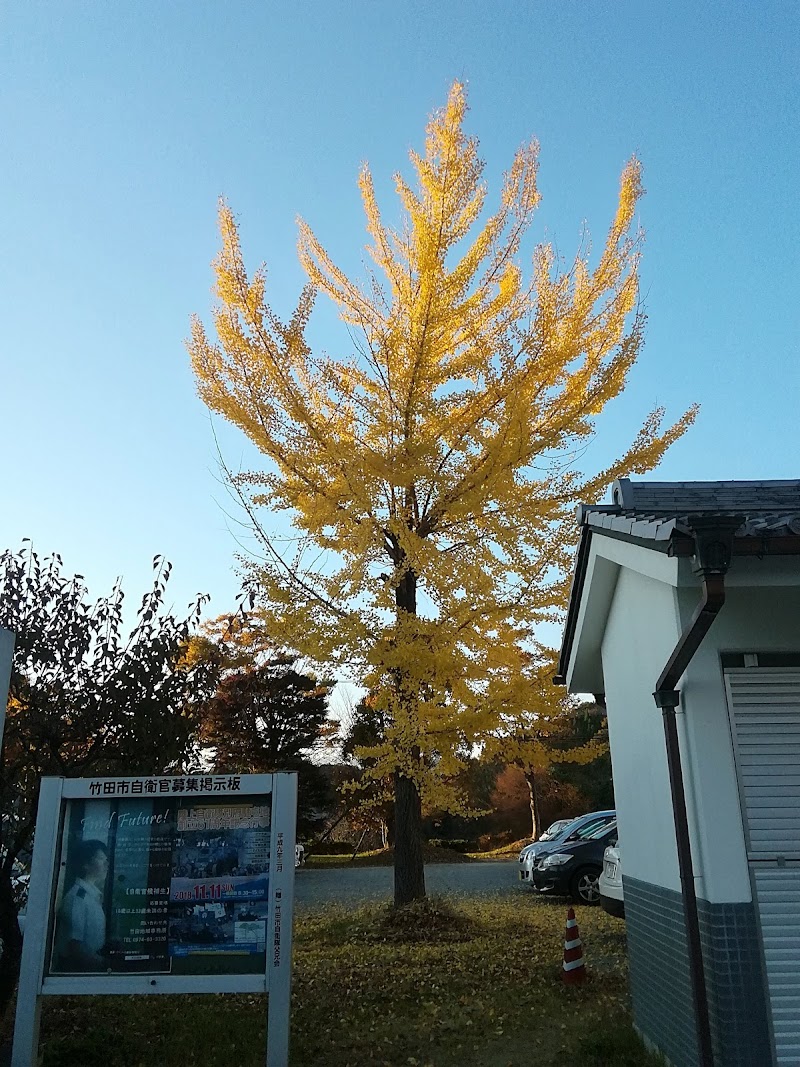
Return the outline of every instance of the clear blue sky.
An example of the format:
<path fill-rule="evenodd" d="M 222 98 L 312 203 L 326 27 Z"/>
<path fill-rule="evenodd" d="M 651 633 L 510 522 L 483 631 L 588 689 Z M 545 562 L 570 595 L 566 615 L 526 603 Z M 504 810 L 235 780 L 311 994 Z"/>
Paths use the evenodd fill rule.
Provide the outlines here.
<path fill-rule="evenodd" d="M 699 424 L 672 452 L 658 473 L 665 478 L 797 478 L 800 236 L 797 190 L 800 155 L 800 7 L 789 0 L 715 3 L 646 0 L 515 2 L 275 2 L 7 0 L 0 7 L 0 412 L 3 463 L 0 502 L 0 547 L 16 547 L 29 536 L 43 553 L 55 550 L 101 594 L 122 573 L 128 596 L 139 598 L 156 551 L 174 561 L 173 599 L 181 608 L 196 591 L 210 592 L 215 613 L 229 609 L 237 589 L 225 495 L 218 483 L 212 423 L 196 396 L 183 343 L 192 310 L 209 316 L 216 199 L 224 193 L 240 217 L 248 262 L 268 261 L 272 303 L 288 313 L 302 280 L 294 249 L 296 215 L 303 214 L 344 267 L 358 268 L 365 236 L 355 180 L 360 161 L 369 159 L 383 193 L 455 77 L 470 85 L 470 130 L 480 136 L 489 179 L 497 179 L 518 144 L 534 134 L 540 141 L 543 202 L 533 236 L 552 238 L 567 257 L 575 251 L 584 220 L 599 243 L 611 219 L 620 169 L 634 150 L 644 161 L 647 192 L 640 214 L 648 235 L 642 275 L 649 319 L 647 344 L 626 396 L 608 410 L 587 461 L 600 463 L 624 445 L 649 407 L 663 403 L 674 417 L 694 400 L 703 404 Z M 217 426 L 225 456 L 234 464 L 249 454 L 236 432 Z M 334 352 L 344 338 L 323 315 L 313 336 Z"/>

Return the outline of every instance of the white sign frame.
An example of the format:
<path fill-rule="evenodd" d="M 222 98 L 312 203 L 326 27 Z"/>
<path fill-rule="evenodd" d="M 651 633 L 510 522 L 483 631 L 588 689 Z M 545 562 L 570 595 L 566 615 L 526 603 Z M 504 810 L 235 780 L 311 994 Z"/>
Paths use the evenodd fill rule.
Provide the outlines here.
<path fill-rule="evenodd" d="M 160 783 L 173 783 L 188 776 L 139 776 L 83 779 L 43 778 L 40 790 L 13 1041 L 12 1067 L 36 1067 L 38 1052 L 41 997 L 53 995 L 225 993 L 268 993 L 266 1067 L 288 1067 L 297 798 L 297 773 L 282 773 L 213 777 L 210 789 L 194 788 L 192 797 L 218 800 L 229 797 L 272 795 L 266 968 L 264 974 L 218 975 L 120 974 L 100 975 L 46 976 L 47 953 L 57 886 L 62 824 L 67 800 L 127 795 L 132 781 L 155 782 L 162 800 L 169 793 Z M 210 779 L 191 775 L 200 784 Z M 230 789 L 221 783 L 236 783 Z"/>

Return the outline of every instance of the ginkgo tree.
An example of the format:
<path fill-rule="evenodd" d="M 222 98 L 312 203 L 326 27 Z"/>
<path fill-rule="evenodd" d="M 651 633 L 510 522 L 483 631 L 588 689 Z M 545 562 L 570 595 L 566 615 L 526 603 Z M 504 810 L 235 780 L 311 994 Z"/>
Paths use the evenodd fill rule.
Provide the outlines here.
<path fill-rule="evenodd" d="M 537 245 L 528 273 L 520 265 L 522 243 L 539 201 L 536 142 L 520 147 L 504 179 L 496 207 L 490 211 L 477 140 L 464 132 L 467 97 L 458 82 L 428 124 L 424 153 L 410 152 L 416 182 L 394 176 L 402 221 L 392 227 L 381 217 L 371 173 L 365 165 L 359 180 L 374 264 L 361 284 L 342 272 L 307 224 L 300 222 L 299 256 L 309 278 L 292 315 L 283 321 L 266 301 L 266 270 L 246 271 L 235 217 L 226 202 L 219 207 L 222 248 L 216 261 L 215 337 L 195 318 L 189 346 L 200 395 L 209 407 L 243 430 L 266 459 L 262 470 L 229 475 L 261 541 L 264 558 L 245 563 L 266 627 L 311 661 L 357 672 L 389 724 L 371 762 L 376 777 L 393 776 L 395 797 L 395 903 L 424 896 L 420 803 L 452 808 L 461 801 L 450 785 L 465 758 L 493 734 L 502 711 L 531 705 L 525 648 L 540 624 L 557 620 L 565 604 L 576 499 L 598 499 L 615 477 L 651 469 L 694 419 L 694 408 L 666 427 L 662 409 L 651 411 L 624 454 L 604 469 L 584 476 L 576 466 L 576 453 L 595 431 L 595 418 L 624 388 L 642 344 L 644 320 L 638 297 L 639 236 L 634 221 L 642 189 L 640 163 L 634 158 L 623 169 L 616 212 L 604 245 L 594 258 L 585 248 L 565 267 L 548 244 Z M 305 332 L 318 293 L 334 301 L 353 341 L 351 353 L 340 358 L 311 349 Z M 298 540 L 288 552 L 275 519 L 287 512 Z"/>

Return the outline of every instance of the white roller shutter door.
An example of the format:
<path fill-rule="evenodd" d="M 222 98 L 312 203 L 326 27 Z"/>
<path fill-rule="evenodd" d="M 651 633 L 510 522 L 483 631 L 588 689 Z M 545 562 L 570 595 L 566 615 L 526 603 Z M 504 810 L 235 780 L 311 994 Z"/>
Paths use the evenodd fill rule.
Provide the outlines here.
<path fill-rule="evenodd" d="M 780 1067 L 796 1067 L 800 1062 L 800 981 L 798 975 L 800 964 L 800 870 L 788 866 L 783 869 L 765 864 L 753 864 L 753 879 L 760 922 L 777 1058 Z"/>
<path fill-rule="evenodd" d="M 796 1067 L 800 1062 L 800 670 L 748 668 L 725 673 L 751 878 L 760 923 L 776 1050 L 776 1063 L 782 1067 Z"/>

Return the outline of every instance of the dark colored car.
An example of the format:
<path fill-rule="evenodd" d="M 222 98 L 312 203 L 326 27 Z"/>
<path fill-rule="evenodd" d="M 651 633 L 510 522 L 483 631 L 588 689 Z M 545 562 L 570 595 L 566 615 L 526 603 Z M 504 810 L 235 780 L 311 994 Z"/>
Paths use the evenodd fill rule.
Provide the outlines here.
<path fill-rule="evenodd" d="M 617 827 L 615 821 L 600 828 L 588 838 L 573 843 L 565 842 L 556 850 L 542 856 L 533 871 L 533 885 L 539 892 L 570 896 L 575 903 L 594 905 L 598 903 L 600 895 L 598 883 L 603 867 L 604 848 L 617 841 Z"/>
<path fill-rule="evenodd" d="M 616 811 L 611 809 L 586 814 L 569 821 L 548 840 L 541 839 L 524 847 L 519 854 L 518 877 L 522 883 L 534 888 L 533 871 L 540 859 L 546 854 L 561 851 L 561 843 L 580 841 L 591 836 L 599 828 L 616 820 Z"/>

